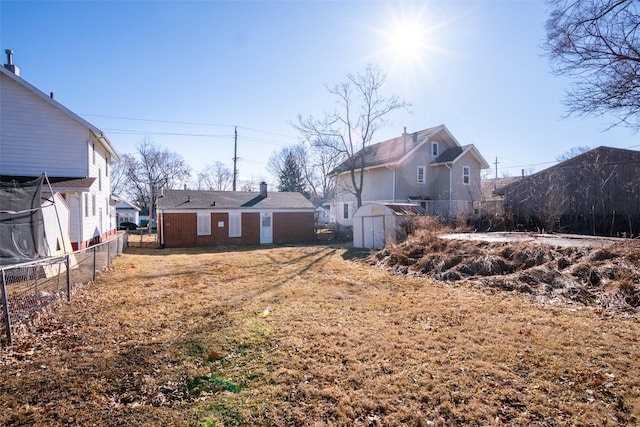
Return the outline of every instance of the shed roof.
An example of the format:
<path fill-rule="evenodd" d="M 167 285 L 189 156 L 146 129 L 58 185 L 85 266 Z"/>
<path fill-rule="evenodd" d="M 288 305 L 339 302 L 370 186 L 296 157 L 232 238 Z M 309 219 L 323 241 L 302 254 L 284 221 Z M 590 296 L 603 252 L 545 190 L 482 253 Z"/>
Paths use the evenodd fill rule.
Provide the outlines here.
<path fill-rule="evenodd" d="M 269 192 L 265 198 L 258 192 L 209 191 L 197 190 L 164 190 L 162 196 L 158 198 L 158 209 L 241 209 L 250 208 L 258 210 L 263 209 L 290 209 L 315 210 L 315 206 L 301 194 L 296 192 Z"/>

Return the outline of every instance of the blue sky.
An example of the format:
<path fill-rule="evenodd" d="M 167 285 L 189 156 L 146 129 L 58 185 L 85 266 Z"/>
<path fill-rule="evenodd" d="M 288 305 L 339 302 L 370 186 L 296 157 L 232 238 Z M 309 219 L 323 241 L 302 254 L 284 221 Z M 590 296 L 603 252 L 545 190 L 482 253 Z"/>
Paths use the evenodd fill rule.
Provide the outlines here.
<path fill-rule="evenodd" d="M 163 148 L 180 153 L 196 173 L 207 164 L 220 161 L 232 168 L 234 126 L 238 126 L 239 179 L 264 179 L 275 184 L 264 167 L 272 153 L 299 141 L 299 136 L 291 125 L 299 114 L 318 116 L 334 108 L 334 100 L 326 89 L 363 70 L 369 63 L 377 66 L 388 76 L 382 95 L 395 94 L 412 104 L 410 111 L 398 110 L 389 116 L 390 124 L 375 135 L 376 142 L 425 128 L 444 123 L 461 144 L 474 144 L 493 167 L 497 156 L 499 177 L 540 170 L 555 163 L 555 158 L 575 146 L 638 147 L 638 135 L 623 126 L 605 131 L 615 118 L 606 116 L 596 118 L 564 117 L 563 94 L 569 81 L 553 75 L 541 48 L 548 6 L 542 1 L 513 0 L 509 1 L 456 0 L 419 2 L 359 1 L 69 1 L 0 1 L 0 48 L 12 49 L 22 77 L 104 131 L 120 153 L 132 153 L 145 135 Z M 405 27 L 419 23 L 422 41 L 409 56 L 400 56 L 390 43 L 398 22 Z"/>

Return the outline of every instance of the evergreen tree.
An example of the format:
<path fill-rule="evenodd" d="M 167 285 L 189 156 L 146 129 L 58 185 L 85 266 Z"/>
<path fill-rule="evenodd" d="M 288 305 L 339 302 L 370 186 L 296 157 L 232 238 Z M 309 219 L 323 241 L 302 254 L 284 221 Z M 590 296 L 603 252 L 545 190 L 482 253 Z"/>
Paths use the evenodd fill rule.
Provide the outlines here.
<path fill-rule="evenodd" d="M 284 192 L 302 192 L 306 197 L 305 183 L 302 170 L 293 153 L 290 150 L 286 155 L 278 173 L 278 190 Z"/>

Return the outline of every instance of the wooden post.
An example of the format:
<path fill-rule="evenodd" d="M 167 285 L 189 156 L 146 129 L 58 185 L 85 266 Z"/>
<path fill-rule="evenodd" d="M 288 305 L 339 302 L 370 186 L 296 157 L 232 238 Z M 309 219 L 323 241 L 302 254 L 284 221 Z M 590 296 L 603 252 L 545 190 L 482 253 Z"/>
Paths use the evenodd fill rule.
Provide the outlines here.
<path fill-rule="evenodd" d="M 6 293 L 6 278 L 5 271 L 6 270 L 2 269 L 2 293 L 3 313 L 5 324 L 7 338 L 9 344 L 13 344 L 12 340 L 11 327 L 9 312 L 8 299 Z"/>
<path fill-rule="evenodd" d="M 93 273 L 92 277 L 93 277 L 92 281 L 95 281 L 96 279 L 96 269 L 97 259 L 96 246 L 94 246 L 92 247 L 93 255 Z"/>
<path fill-rule="evenodd" d="M 67 293 L 67 299 L 70 303 L 71 299 L 71 295 L 72 291 L 70 273 L 70 255 L 68 254 L 67 253 L 65 261 L 66 269 Z"/>

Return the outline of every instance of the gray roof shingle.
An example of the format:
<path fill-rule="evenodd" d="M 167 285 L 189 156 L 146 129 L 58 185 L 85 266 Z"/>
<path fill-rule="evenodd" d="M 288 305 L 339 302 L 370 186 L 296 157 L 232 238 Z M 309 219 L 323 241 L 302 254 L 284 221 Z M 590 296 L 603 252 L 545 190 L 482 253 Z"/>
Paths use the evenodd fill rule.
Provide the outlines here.
<path fill-rule="evenodd" d="M 293 192 L 269 192 L 266 198 L 262 197 L 259 192 L 208 191 L 198 190 L 164 190 L 162 196 L 158 198 L 158 209 L 239 209 L 243 208 L 264 209 L 315 209 L 313 204 L 304 197 L 301 193 Z"/>

